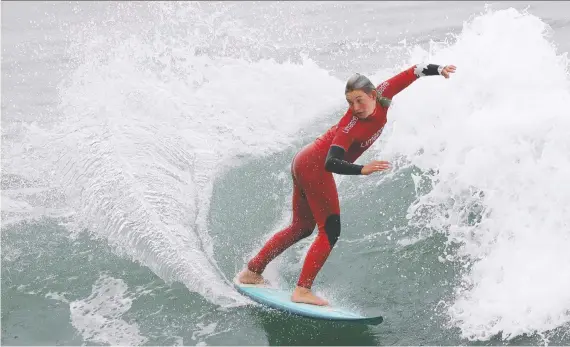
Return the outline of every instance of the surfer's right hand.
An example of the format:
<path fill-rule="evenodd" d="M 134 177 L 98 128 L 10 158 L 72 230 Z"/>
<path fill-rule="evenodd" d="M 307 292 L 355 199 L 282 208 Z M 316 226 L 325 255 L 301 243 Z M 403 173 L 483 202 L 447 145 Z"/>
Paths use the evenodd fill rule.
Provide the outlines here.
<path fill-rule="evenodd" d="M 387 161 L 373 161 L 363 166 L 361 173 L 364 175 L 368 175 L 375 172 L 387 170 L 391 168 L 391 164 Z"/>

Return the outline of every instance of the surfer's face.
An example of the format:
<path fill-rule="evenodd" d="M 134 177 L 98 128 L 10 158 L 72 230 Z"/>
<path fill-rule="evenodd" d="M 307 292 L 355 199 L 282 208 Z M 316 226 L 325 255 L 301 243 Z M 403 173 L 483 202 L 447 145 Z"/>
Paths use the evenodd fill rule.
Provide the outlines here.
<path fill-rule="evenodd" d="M 354 115 L 360 119 L 365 119 L 373 113 L 376 106 L 376 91 L 374 90 L 369 94 L 368 94 L 361 90 L 354 90 L 346 94 L 346 99 Z"/>

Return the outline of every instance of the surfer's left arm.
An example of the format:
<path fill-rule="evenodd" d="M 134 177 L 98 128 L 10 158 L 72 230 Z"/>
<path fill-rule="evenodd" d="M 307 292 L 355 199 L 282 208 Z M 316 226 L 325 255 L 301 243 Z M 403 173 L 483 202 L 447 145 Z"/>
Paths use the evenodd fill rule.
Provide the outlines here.
<path fill-rule="evenodd" d="M 450 74 L 455 72 L 456 68 L 454 65 L 443 66 L 434 64 L 417 64 L 389 79 L 380 84 L 377 89 L 381 96 L 390 99 L 407 87 L 416 80 L 421 77 L 427 76 L 440 75 L 444 76 L 446 79 L 450 77 Z"/>

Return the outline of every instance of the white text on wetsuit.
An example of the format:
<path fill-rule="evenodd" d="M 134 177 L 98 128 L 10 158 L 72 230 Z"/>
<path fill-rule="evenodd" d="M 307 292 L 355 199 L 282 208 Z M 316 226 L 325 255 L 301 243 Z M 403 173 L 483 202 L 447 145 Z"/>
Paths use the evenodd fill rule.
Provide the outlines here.
<path fill-rule="evenodd" d="M 365 142 L 361 143 L 361 148 L 367 147 L 371 145 L 381 134 L 383 129 L 383 127 L 382 127 L 371 137 Z"/>
<path fill-rule="evenodd" d="M 344 133 L 348 133 L 356 123 L 358 119 L 356 116 L 353 116 L 350 122 L 343 130 Z"/>

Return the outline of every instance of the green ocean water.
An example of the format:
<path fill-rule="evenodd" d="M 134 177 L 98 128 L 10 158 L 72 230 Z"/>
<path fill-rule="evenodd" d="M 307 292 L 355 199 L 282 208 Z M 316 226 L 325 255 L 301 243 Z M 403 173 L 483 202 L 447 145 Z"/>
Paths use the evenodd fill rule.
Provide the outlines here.
<path fill-rule="evenodd" d="M 288 315 L 253 305 L 222 309 L 208 302 L 179 283 L 166 283 L 142 265 L 115 254 L 104 240 L 89 238 L 87 233 L 70 239 L 68 231 L 55 220 L 47 218 L 33 222 L 22 222 L 3 231 L 2 248 L 18 251 L 3 253 L 2 282 L 2 343 L 6 345 L 106 345 L 102 341 L 82 339 L 70 318 L 70 302 L 85 300 L 94 304 L 83 311 L 95 331 L 84 336 L 96 336 L 97 324 L 112 326 L 119 320 L 138 325 L 137 333 L 145 339 L 138 342 L 151 345 L 193 344 L 224 345 L 400 345 L 534 345 L 543 343 L 541 337 L 522 337 L 506 342 L 498 338 L 482 342 L 471 342 L 461 338 L 458 329 L 446 328 L 446 319 L 441 301 L 451 297 L 462 267 L 440 262 L 437 257 L 446 249 L 451 252 L 444 237 L 436 235 L 410 245 L 401 246 L 395 241 L 419 232 L 408 227 L 404 212 L 415 196 L 410 171 L 404 171 L 356 198 L 340 199 L 343 216 L 341 238 L 318 278 L 315 288 L 341 304 L 368 312 L 381 312 L 386 319 L 380 326 L 365 326 L 317 321 Z M 259 236 L 270 233 L 289 202 L 286 198 L 291 188 L 289 177 L 283 178 L 283 163 L 294 154 L 291 149 L 268 158 L 260 158 L 229 170 L 216 181 L 209 218 L 218 262 L 221 270 L 229 279 L 235 274 L 238 264 L 243 264 L 244 252 L 263 239 Z M 312 237 L 302 245 L 294 246 L 283 255 L 281 277 L 291 286 L 295 284 L 300 268 L 301 257 Z M 116 328 L 113 343 L 128 344 L 133 335 L 130 329 Z M 359 182 L 346 182 L 338 188 L 340 196 L 346 197 L 359 188 Z M 128 310 L 117 309 L 108 311 L 104 305 L 129 300 Z M 552 339 L 551 344 L 567 344 L 561 329 L 560 340 Z M 278 199 L 267 198 L 267 190 L 277 195 Z M 127 289 L 124 293 L 117 289 L 119 283 Z M 97 300 L 106 300 L 107 304 L 96 305 Z M 385 218 L 377 218 L 381 210 Z M 97 286 L 105 289 L 93 292 Z"/>
<path fill-rule="evenodd" d="M 569 95 L 566 55 L 570 34 L 567 2 L 493 4 L 487 13 L 482 3 L 404 3 L 121 3 L 2 3 L 2 126 L 1 345 L 570 345 L 570 281 L 566 245 L 570 245 L 566 203 L 570 198 L 564 179 L 570 165 L 566 157 Z M 265 240 L 289 223 L 291 204 L 290 162 L 297 151 L 335 123 L 346 110 L 342 94 L 344 78 L 357 69 L 379 81 L 418 57 L 455 62 L 467 72 L 448 88 L 438 81 L 418 81 L 396 99 L 387 128 L 378 143 L 358 161 L 363 163 L 380 157 L 390 159 L 396 167 L 389 173 L 358 177 L 336 177 L 341 207 L 342 234 L 313 288 L 336 304 L 369 313 L 381 313 L 385 320 L 380 326 L 369 326 L 315 321 L 272 311 L 248 301 L 233 290 L 231 280 Z M 292 289 L 314 234 L 290 248 L 268 267 L 267 276 Z M 544 120 L 532 112 L 534 103 L 517 109 L 520 98 L 533 94 L 543 100 Z M 532 156 L 543 175 L 535 175 L 522 166 Z M 543 66 L 546 74 L 520 73 L 522 66 Z M 453 93 L 448 103 L 439 102 L 441 96 Z M 470 47 L 491 47 L 474 53 Z M 480 132 L 477 143 L 469 134 Z M 480 118 L 488 123 L 482 132 Z M 498 120 L 489 123 L 486 113 Z"/>

